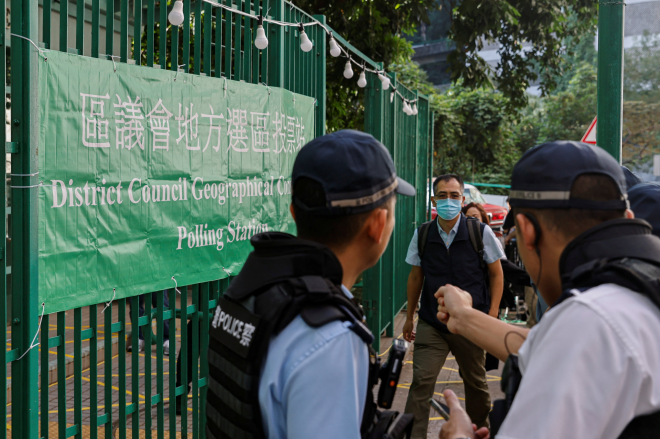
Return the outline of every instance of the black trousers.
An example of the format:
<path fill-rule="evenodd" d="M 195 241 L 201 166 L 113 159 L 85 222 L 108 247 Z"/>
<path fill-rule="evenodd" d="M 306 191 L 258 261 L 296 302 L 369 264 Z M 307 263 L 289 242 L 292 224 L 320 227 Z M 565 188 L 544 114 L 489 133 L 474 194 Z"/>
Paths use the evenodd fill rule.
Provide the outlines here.
<path fill-rule="evenodd" d="M 145 315 L 145 297 L 149 294 L 141 294 L 138 299 L 139 305 L 139 312 L 138 314 L 140 318 Z M 169 319 L 164 320 L 164 329 L 163 334 L 164 340 L 169 340 Z M 166 290 L 162 292 L 164 299 L 164 308 L 169 308 L 169 300 L 168 295 Z M 152 293 L 151 295 L 152 299 L 152 307 L 155 308 L 157 307 L 157 295 Z M 139 329 L 139 339 L 144 340 L 143 332 L 141 326 Z M 129 315 L 132 320 L 132 311 L 131 302 L 132 301 L 128 300 L 129 304 Z"/>
<path fill-rule="evenodd" d="M 187 324 L 187 348 L 185 353 L 182 348 L 180 349 L 177 357 L 176 370 L 176 383 L 177 387 L 182 385 L 182 355 L 186 354 L 187 364 L 187 386 L 188 394 L 191 390 L 192 378 L 192 366 L 197 367 L 197 361 L 194 361 L 192 354 L 193 332 L 193 321 L 189 320 Z"/>

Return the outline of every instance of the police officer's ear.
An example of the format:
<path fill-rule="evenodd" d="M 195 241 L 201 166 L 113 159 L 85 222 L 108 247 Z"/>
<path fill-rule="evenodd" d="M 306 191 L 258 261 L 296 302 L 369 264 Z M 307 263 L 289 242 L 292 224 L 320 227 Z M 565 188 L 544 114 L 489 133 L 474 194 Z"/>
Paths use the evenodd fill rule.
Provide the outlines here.
<path fill-rule="evenodd" d="M 389 234 L 385 235 L 388 230 L 388 219 L 389 213 L 388 209 L 384 207 L 380 207 L 371 212 L 367 218 L 364 225 L 366 234 L 376 243 L 380 244 L 384 239 L 389 240 Z M 389 232 L 391 233 L 391 227 Z"/>
<path fill-rule="evenodd" d="M 291 203 L 289 209 L 292 217 L 295 223 L 295 212 L 294 208 L 293 203 Z"/>
<path fill-rule="evenodd" d="M 536 221 L 531 219 L 531 217 L 525 214 L 517 214 L 516 217 L 517 235 L 526 249 L 538 253 L 538 243 L 541 231 L 540 226 Z"/>
<path fill-rule="evenodd" d="M 625 214 L 625 218 L 630 219 L 634 219 L 635 217 L 635 216 L 634 212 L 630 209 L 626 209 Z"/>

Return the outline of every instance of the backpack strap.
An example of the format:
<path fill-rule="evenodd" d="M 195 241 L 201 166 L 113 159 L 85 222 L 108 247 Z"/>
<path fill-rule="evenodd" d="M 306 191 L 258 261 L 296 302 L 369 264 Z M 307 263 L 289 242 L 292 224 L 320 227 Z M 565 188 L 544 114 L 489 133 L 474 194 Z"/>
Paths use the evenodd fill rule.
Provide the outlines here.
<path fill-rule="evenodd" d="M 487 265 L 484 260 L 484 250 L 483 233 L 485 226 L 485 224 L 483 228 L 481 222 L 474 218 L 469 217 L 467 220 L 467 225 L 469 237 L 473 248 L 477 253 L 479 257 L 480 263 L 481 268 L 486 276 L 488 272 Z"/>
<path fill-rule="evenodd" d="M 420 260 L 423 259 L 424 249 L 425 251 L 425 246 L 428 236 L 430 227 L 431 227 L 435 220 L 423 223 L 418 229 L 418 253 Z"/>

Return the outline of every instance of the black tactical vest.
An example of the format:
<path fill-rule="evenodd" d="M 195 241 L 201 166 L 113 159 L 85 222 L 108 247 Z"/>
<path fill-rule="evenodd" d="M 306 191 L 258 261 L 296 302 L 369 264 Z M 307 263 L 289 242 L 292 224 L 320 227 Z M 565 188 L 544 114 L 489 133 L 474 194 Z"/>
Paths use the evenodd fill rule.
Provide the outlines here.
<path fill-rule="evenodd" d="M 260 439 L 265 437 L 258 396 L 261 370 L 266 358 L 271 338 L 279 333 L 299 314 L 310 327 L 319 327 L 336 320 L 352 321 L 351 329 L 368 345 L 372 358 L 377 358 L 371 346 L 374 337 L 363 322 L 362 310 L 341 291 L 342 267 L 333 253 L 324 246 L 283 233 L 272 232 L 255 235 L 251 241 L 255 249 L 250 255 L 240 273 L 232 282 L 216 308 L 210 329 L 206 435 L 210 439 Z M 363 438 L 371 438 L 379 425 L 379 413 L 373 400 L 373 388 L 378 378 L 378 362 L 370 364 L 369 379 L 361 432 Z M 386 426 L 397 428 L 396 423 L 389 422 Z"/>
<path fill-rule="evenodd" d="M 660 310 L 660 238 L 651 234 L 651 226 L 643 220 L 620 219 L 606 222 L 583 233 L 570 243 L 563 252 L 560 261 L 560 270 L 564 292 L 554 306 L 573 297 L 571 290 L 577 289 L 589 294 L 589 290 L 599 285 L 610 283 L 616 284 L 647 296 Z M 522 378 L 517 363 L 517 356 L 511 356 L 507 362 L 502 380 L 502 390 L 506 395 L 506 399 L 495 401 L 491 416 L 491 437 L 497 433 L 512 403 Z M 651 414 L 633 418 L 618 439 L 638 439 L 656 437 L 660 428 L 660 411 Z"/>

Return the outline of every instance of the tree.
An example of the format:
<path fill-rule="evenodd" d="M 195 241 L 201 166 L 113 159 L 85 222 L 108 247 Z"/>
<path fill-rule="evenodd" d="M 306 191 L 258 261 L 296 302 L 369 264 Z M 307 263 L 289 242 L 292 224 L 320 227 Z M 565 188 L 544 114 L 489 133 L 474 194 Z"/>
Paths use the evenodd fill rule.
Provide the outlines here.
<path fill-rule="evenodd" d="M 452 0 L 453 18 L 449 38 L 455 42 L 456 48 L 448 57 L 453 82 L 462 80 L 465 87 L 476 88 L 495 85 L 508 99 L 509 108 L 523 108 L 527 102 L 525 91 L 533 82 L 540 78 L 540 85 L 543 95 L 547 95 L 557 84 L 557 78 L 561 76 L 565 66 L 562 62 L 563 55 L 572 52 L 582 36 L 590 34 L 596 28 L 597 2 L 593 0 Z M 497 43 L 501 59 L 494 69 L 477 54 L 488 42 Z"/>
<path fill-rule="evenodd" d="M 660 102 L 660 64 L 660 38 L 650 36 L 647 31 L 642 38 L 640 46 L 633 48 L 627 49 L 625 53 L 624 80 L 624 99 L 632 101 L 643 101 L 649 103 L 655 103 Z"/>

